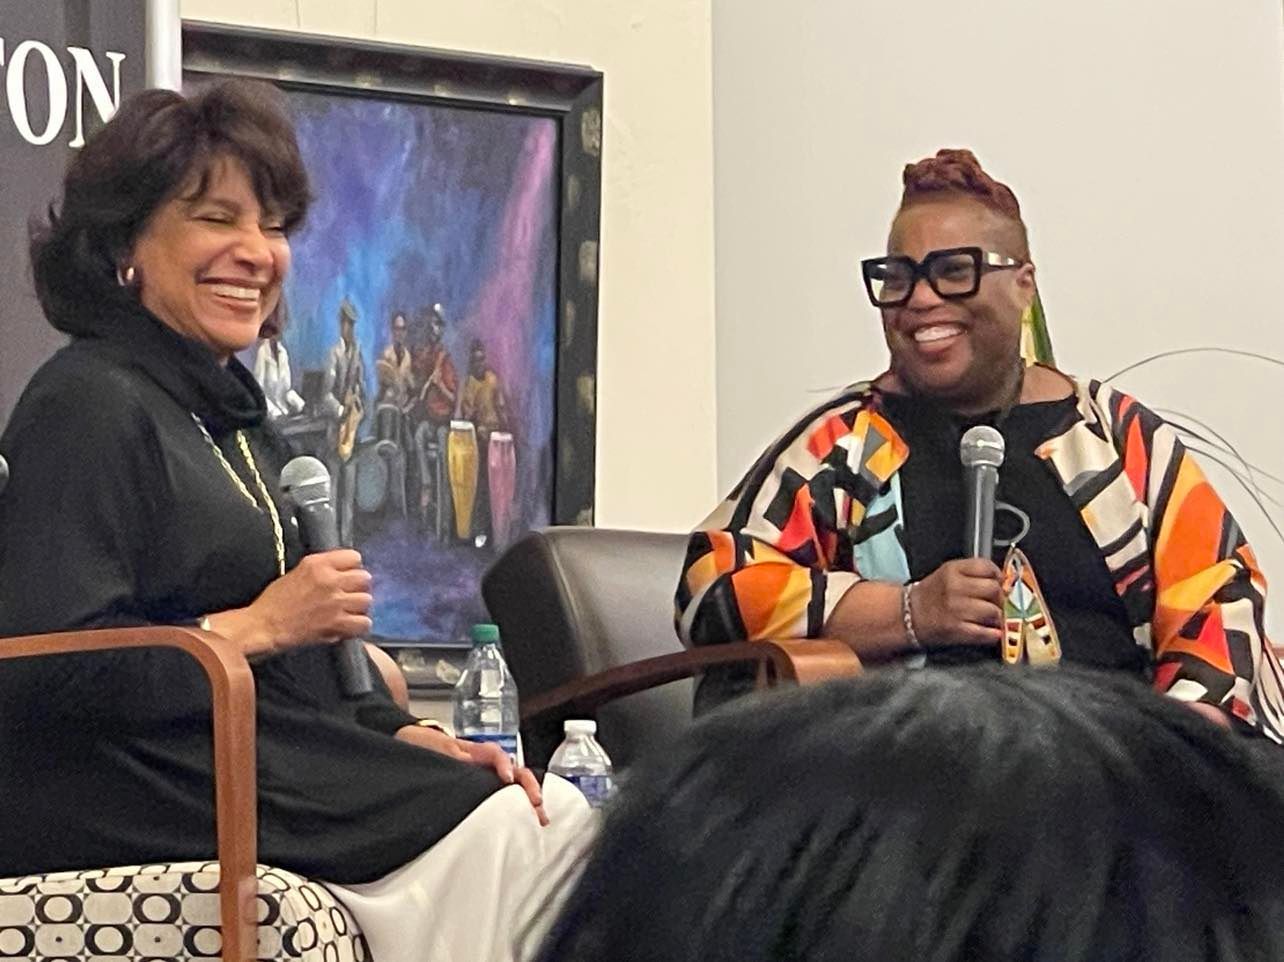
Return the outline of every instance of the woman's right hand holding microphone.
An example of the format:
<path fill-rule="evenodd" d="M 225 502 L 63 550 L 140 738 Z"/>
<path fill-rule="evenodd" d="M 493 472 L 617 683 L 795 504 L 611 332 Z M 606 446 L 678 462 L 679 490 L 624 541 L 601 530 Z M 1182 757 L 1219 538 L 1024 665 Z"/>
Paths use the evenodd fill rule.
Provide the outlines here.
<path fill-rule="evenodd" d="M 209 629 L 241 644 L 248 658 L 262 657 L 313 644 L 333 644 L 347 639 L 369 635 L 372 625 L 369 613 L 372 604 L 371 575 L 363 566 L 361 555 L 353 549 L 337 549 L 306 555 L 296 567 L 274 581 L 248 607 L 211 614 L 205 623 Z"/>
<path fill-rule="evenodd" d="M 922 646 L 928 648 L 952 645 L 996 646 L 1003 638 L 1002 575 L 997 565 L 987 558 L 968 558 L 946 562 L 912 588 L 910 595 L 910 611 L 915 635 Z"/>

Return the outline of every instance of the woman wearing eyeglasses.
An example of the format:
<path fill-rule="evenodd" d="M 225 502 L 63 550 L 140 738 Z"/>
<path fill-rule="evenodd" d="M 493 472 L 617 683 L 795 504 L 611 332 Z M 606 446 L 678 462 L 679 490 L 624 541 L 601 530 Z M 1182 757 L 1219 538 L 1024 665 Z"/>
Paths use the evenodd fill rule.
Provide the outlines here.
<path fill-rule="evenodd" d="M 826 637 L 844 640 L 867 663 L 897 661 L 938 666 L 977 661 L 1046 664 L 1068 661 L 1134 675 L 1219 723 L 1284 741 L 1284 674 L 1262 628 L 1265 582 L 1244 536 L 1171 428 L 1135 400 L 1106 386 L 1022 361 L 1020 322 L 1036 296 L 1035 272 L 1017 199 L 1009 188 L 991 178 L 967 150 L 944 150 L 904 169 L 904 195 L 891 225 L 887 254 L 861 263 L 866 290 L 881 315 L 891 363 L 879 377 L 854 385 L 795 424 L 761 456 L 735 491 L 693 534 L 677 593 L 679 633 L 693 645 L 762 638 Z M 1006 450 L 998 485 L 994 557 L 966 558 L 963 541 L 965 482 L 958 449 L 963 432 L 979 424 L 999 430 Z M 707 675 L 696 698 L 699 711 L 752 686 L 752 673 L 724 668 Z"/>

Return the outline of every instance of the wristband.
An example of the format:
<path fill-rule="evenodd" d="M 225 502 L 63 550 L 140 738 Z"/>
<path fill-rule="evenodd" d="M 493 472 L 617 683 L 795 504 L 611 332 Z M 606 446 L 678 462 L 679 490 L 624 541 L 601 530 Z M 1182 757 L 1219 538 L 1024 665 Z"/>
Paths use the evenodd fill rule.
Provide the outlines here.
<path fill-rule="evenodd" d="M 908 582 L 902 586 L 901 601 L 902 616 L 905 632 L 906 640 L 910 649 L 917 652 L 922 651 L 923 647 L 917 636 L 914 625 L 911 604 L 911 593 L 918 582 Z"/>
<path fill-rule="evenodd" d="M 452 738 L 456 737 L 452 727 L 444 723 L 431 719 L 425 718 L 421 718 L 414 721 L 414 726 L 434 729 Z"/>

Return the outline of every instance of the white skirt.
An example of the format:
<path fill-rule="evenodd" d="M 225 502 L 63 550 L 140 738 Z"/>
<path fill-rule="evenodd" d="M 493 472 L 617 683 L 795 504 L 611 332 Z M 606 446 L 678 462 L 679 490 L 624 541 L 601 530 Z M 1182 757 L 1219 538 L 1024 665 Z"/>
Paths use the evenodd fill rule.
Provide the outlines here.
<path fill-rule="evenodd" d="M 551 825 L 541 828 L 524 790 L 517 786 L 505 787 L 487 799 L 446 836 L 415 859 L 374 882 L 346 886 L 324 883 L 353 914 L 368 942 L 374 962 L 519 962 L 533 958 L 597 831 L 598 817 L 575 786 L 550 773 L 543 782 L 543 800 Z"/>

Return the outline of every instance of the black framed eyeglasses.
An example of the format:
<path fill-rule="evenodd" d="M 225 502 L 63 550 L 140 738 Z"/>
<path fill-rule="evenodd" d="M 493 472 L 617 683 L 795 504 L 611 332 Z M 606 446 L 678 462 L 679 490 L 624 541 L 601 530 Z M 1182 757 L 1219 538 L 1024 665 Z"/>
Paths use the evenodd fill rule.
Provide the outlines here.
<path fill-rule="evenodd" d="M 861 264 L 864 283 L 871 301 L 875 307 L 893 307 L 903 305 L 909 301 L 919 280 L 926 280 L 933 291 L 943 299 L 963 299 L 976 295 L 983 275 L 992 271 L 1017 268 L 1025 264 L 1022 260 L 972 246 L 931 251 L 919 262 L 905 255 L 893 255 L 863 260 Z"/>

